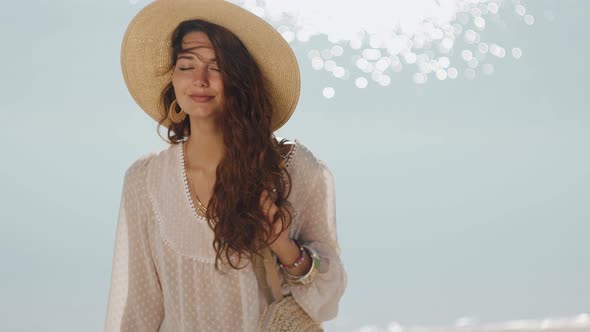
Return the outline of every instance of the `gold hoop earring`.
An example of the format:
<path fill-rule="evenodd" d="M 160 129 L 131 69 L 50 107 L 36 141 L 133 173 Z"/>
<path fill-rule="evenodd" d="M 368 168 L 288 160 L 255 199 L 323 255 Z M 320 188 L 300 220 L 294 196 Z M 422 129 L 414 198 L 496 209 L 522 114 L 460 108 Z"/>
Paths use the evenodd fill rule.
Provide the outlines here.
<path fill-rule="evenodd" d="M 168 116 L 172 122 L 176 123 L 177 124 L 182 123 L 185 119 L 187 114 L 181 110 L 178 112 L 176 112 L 177 100 L 173 100 L 168 111 Z"/>

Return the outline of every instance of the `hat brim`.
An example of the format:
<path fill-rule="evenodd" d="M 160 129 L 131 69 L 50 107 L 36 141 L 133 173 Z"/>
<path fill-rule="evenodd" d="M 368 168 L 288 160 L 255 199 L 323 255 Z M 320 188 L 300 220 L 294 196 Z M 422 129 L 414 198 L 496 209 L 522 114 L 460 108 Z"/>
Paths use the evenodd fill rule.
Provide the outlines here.
<path fill-rule="evenodd" d="M 276 29 L 266 21 L 242 7 L 223 0 L 157 0 L 144 7 L 131 21 L 123 38 L 121 50 L 121 64 L 124 80 L 131 95 L 138 105 L 151 117 L 157 121 L 166 111 L 160 101 L 161 92 L 172 79 L 172 71 L 168 69 L 172 55 L 171 37 L 174 30 L 181 21 L 192 19 L 203 19 L 227 28 L 241 40 L 255 60 L 269 84 L 268 89 L 272 98 L 273 112 L 271 128 L 274 132 L 286 123 L 294 111 L 300 95 L 300 72 L 296 57 L 288 43 Z M 163 124 L 169 126 L 169 122 Z"/>

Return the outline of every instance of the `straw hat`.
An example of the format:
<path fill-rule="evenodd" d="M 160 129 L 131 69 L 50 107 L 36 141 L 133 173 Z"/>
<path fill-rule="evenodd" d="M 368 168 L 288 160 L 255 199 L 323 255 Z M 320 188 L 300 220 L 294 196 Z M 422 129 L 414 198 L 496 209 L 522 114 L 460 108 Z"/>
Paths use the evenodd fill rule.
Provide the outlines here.
<path fill-rule="evenodd" d="M 172 54 L 171 41 L 172 32 L 181 21 L 192 19 L 203 19 L 227 28 L 242 41 L 261 69 L 262 73 L 270 82 L 268 88 L 273 100 L 273 114 L 270 128 L 275 131 L 287 122 L 295 109 L 300 93 L 300 73 L 296 57 L 289 45 L 279 32 L 262 18 L 239 6 L 223 0 L 157 0 L 147 5 L 132 19 L 123 38 L 121 52 L 121 63 L 124 80 L 130 93 L 139 106 L 151 117 L 155 120 L 168 111 L 160 103 L 160 95 L 165 86 L 172 81 L 172 71 L 168 70 Z"/>

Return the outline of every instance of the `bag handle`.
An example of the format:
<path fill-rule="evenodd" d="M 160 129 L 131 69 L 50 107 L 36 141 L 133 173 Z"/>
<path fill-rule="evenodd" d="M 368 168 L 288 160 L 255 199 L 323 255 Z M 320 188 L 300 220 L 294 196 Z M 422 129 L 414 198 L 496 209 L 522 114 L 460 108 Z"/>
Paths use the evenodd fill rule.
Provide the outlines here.
<path fill-rule="evenodd" d="M 251 256 L 259 285 L 263 290 L 268 303 L 275 301 L 280 302 L 283 298 L 282 290 L 280 284 L 279 274 L 277 269 L 278 265 L 274 263 L 274 259 L 271 251 L 269 247 L 266 247 L 260 251 L 261 257 L 256 254 L 252 254 Z"/>

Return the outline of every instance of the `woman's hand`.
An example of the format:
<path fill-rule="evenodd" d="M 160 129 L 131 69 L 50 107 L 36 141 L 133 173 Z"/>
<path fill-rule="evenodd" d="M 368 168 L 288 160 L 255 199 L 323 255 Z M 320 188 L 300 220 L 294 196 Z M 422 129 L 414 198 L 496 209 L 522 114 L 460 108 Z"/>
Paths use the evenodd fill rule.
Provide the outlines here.
<path fill-rule="evenodd" d="M 264 230 L 266 231 L 266 234 L 270 234 L 269 242 L 271 242 L 276 238 L 278 239 L 270 245 L 270 249 L 277 253 L 278 248 L 284 248 L 292 244 L 289 238 L 289 231 L 291 223 L 290 215 L 285 210 L 284 214 L 286 219 L 286 226 L 281 233 L 281 220 L 279 217 L 273 224 L 273 220 L 279 208 L 275 203 L 276 195 L 271 195 L 268 190 L 263 190 L 260 197 L 260 205 L 267 219 L 271 223 L 272 232 L 270 231 L 267 223 L 263 223 Z M 287 205 L 280 208 L 284 210 L 287 208 Z M 292 215 L 294 210 L 289 209 Z"/>

